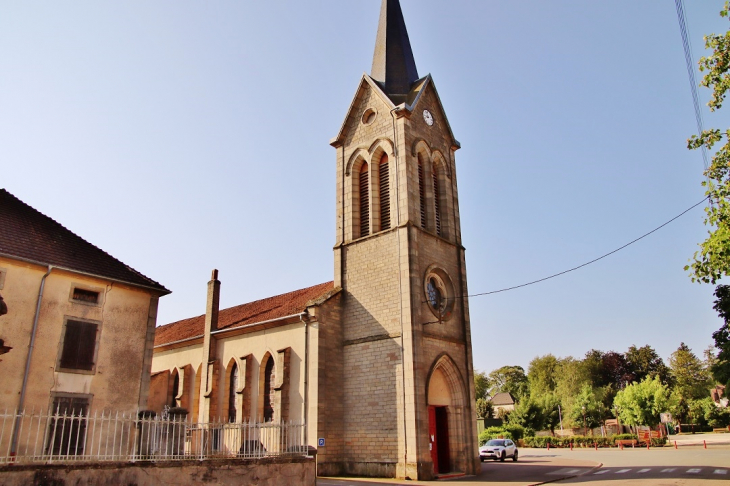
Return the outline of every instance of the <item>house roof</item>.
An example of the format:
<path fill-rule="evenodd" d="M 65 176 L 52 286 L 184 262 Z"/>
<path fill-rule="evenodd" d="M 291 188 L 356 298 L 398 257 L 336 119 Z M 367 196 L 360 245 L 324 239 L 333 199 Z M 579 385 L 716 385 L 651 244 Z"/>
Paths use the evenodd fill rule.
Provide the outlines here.
<path fill-rule="evenodd" d="M 96 276 L 156 290 L 164 295 L 171 293 L 164 286 L 140 273 L 72 232 L 59 223 L 28 205 L 4 189 L 0 189 L 0 254 L 12 258 L 16 258 L 44 265 L 51 265 Z"/>
<path fill-rule="evenodd" d="M 218 317 L 218 330 L 230 330 L 250 324 L 254 324 L 278 319 L 299 314 L 305 311 L 307 307 L 320 302 L 335 290 L 333 281 L 321 284 L 287 293 L 221 310 Z M 155 334 L 155 347 L 204 336 L 205 315 L 201 315 L 158 327 Z"/>
<path fill-rule="evenodd" d="M 501 392 L 494 395 L 491 400 L 492 404 L 496 406 L 513 405 L 515 404 L 515 401 L 511 394 L 507 392 Z"/>

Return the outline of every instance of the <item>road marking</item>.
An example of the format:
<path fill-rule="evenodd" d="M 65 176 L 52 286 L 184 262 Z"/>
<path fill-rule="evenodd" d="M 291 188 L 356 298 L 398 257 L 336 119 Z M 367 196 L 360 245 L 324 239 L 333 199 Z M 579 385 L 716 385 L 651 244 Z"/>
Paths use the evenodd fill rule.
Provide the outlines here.
<path fill-rule="evenodd" d="M 649 468 L 645 468 L 640 470 L 639 469 L 638 473 L 645 473 L 651 471 L 651 469 Z"/>
<path fill-rule="evenodd" d="M 631 471 L 631 469 L 624 469 L 617 471 L 616 474 L 621 474 Z"/>
<path fill-rule="evenodd" d="M 660 471 L 663 473 L 670 473 L 675 471 L 677 469 L 675 468 L 667 468 Z"/>
<path fill-rule="evenodd" d="M 702 470 L 698 468 L 695 468 L 687 470 L 687 473 L 696 474 L 700 473 L 701 471 Z"/>
<path fill-rule="evenodd" d="M 726 475 L 727 474 L 727 470 L 720 469 L 716 469 L 714 472 L 714 474 Z"/>
<path fill-rule="evenodd" d="M 593 474 L 595 475 L 599 475 L 608 473 L 609 471 L 608 469 L 605 469 L 598 471 Z"/>
<path fill-rule="evenodd" d="M 553 475 L 573 475 L 578 473 L 582 471 L 581 469 L 572 469 L 564 468 L 562 469 L 548 473 L 546 474 Z"/>

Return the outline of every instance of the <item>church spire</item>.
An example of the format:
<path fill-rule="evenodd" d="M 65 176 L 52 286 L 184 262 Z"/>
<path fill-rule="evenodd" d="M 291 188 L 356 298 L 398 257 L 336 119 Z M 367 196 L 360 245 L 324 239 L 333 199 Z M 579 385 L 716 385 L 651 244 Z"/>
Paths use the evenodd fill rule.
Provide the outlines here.
<path fill-rule="evenodd" d="M 404 95 L 409 92 L 412 84 L 419 78 L 399 0 L 383 0 L 381 10 L 373 62 L 371 76 L 383 86 L 385 93 L 389 95 Z"/>

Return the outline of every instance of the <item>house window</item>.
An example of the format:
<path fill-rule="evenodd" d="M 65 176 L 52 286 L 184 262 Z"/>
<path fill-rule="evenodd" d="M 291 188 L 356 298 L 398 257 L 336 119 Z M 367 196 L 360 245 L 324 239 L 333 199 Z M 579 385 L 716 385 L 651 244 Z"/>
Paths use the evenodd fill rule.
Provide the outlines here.
<path fill-rule="evenodd" d="M 234 363 L 230 374 L 228 394 L 228 398 L 229 422 L 233 423 L 236 422 L 237 415 L 236 402 L 239 379 L 238 365 Z"/>
<path fill-rule="evenodd" d="M 94 306 L 98 306 L 102 303 L 103 297 L 103 289 L 96 289 L 83 286 L 72 286 L 69 300 L 74 303 Z"/>
<path fill-rule="evenodd" d="M 100 293 L 94 291 L 78 288 L 74 288 L 73 293 L 72 299 L 76 301 L 87 303 L 96 304 L 98 303 Z"/>
<path fill-rule="evenodd" d="M 368 165 L 367 163 L 363 163 L 360 170 L 359 177 L 359 191 L 360 213 L 360 237 L 368 236 L 370 232 L 369 217 L 369 184 Z"/>
<path fill-rule="evenodd" d="M 0 268 L 0 289 L 1 291 L 4 287 L 5 280 L 7 271 L 8 270 Z"/>
<path fill-rule="evenodd" d="M 275 381 L 275 370 L 273 357 L 269 357 L 265 369 L 264 398 L 264 422 L 271 422 L 274 418 L 274 403 L 275 391 L 274 387 Z"/>
<path fill-rule="evenodd" d="M 97 340 L 99 333 L 99 323 L 72 319 L 67 319 L 64 328 L 64 333 L 60 356 L 58 362 L 57 368 L 62 371 L 94 371 L 97 344 Z"/>
<path fill-rule="evenodd" d="M 391 228 L 390 207 L 390 197 L 389 174 L 389 166 L 387 154 L 384 154 L 381 159 L 379 167 L 379 171 L 380 207 L 380 213 L 381 231 L 387 230 Z"/>
<path fill-rule="evenodd" d="M 80 455 L 84 454 L 84 449 L 90 399 L 90 395 L 66 394 L 54 394 L 51 413 L 51 420 L 49 421 L 48 440 L 46 447 L 46 453 L 56 455 Z"/>

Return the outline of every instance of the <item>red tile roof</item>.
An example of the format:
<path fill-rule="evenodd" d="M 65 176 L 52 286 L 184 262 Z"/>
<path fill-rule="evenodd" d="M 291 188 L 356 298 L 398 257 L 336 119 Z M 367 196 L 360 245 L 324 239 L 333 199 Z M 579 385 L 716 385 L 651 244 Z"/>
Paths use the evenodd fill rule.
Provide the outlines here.
<path fill-rule="evenodd" d="M 31 261 L 46 265 L 52 265 L 132 284 L 153 288 L 164 294 L 171 293 L 164 286 L 138 272 L 72 232 L 57 222 L 21 201 L 4 189 L 0 189 L 0 254 Z"/>
<path fill-rule="evenodd" d="M 299 314 L 305 311 L 308 303 L 320 299 L 335 289 L 332 281 L 322 284 L 221 310 L 219 314 L 218 330 L 232 329 L 249 324 L 253 324 Z M 157 327 L 154 345 L 158 346 L 203 336 L 205 323 L 205 314 Z"/>

